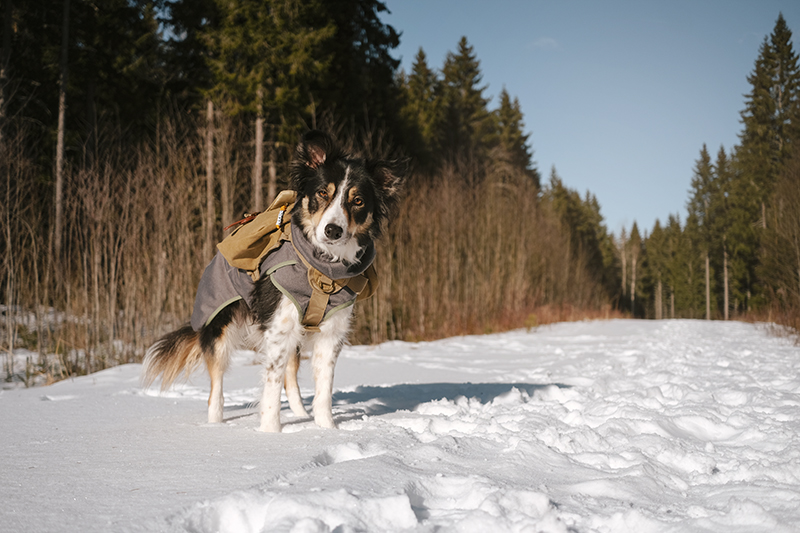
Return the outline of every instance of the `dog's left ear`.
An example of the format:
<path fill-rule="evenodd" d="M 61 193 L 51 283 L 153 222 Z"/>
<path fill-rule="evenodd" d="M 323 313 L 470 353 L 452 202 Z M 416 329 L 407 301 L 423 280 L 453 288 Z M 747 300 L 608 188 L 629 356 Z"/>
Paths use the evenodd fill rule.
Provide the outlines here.
<path fill-rule="evenodd" d="M 323 165 L 335 150 L 335 144 L 332 138 L 328 134 L 318 130 L 312 130 L 304 135 L 303 138 L 297 148 L 297 157 L 308 167 L 312 169 L 316 169 Z"/>
<path fill-rule="evenodd" d="M 368 163 L 368 168 L 380 190 L 380 193 L 386 198 L 390 200 L 396 200 L 399 196 L 401 192 L 407 176 L 409 163 L 407 159 L 386 161 L 384 160 L 378 160 Z"/>

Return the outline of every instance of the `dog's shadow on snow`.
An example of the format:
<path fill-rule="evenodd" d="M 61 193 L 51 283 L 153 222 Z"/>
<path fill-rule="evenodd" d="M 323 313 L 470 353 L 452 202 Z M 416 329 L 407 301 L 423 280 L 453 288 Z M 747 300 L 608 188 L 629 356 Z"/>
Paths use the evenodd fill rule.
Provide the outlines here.
<path fill-rule="evenodd" d="M 444 383 L 402 384 L 387 386 L 360 386 L 351 391 L 338 391 L 333 394 L 334 414 L 338 421 L 350 420 L 364 416 L 378 416 L 401 411 L 412 411 L 421 404 L 443 399 L 452 401 L 459 397 L 476 398 L 483 404 L 490 403 L 496 398 L 510 392 L 515 388 L 531 397 L 537 391 L 553 386 L 560 388 L 569 388 L 569 385 L 556 383 L 550 384 L 510 383 Z M 354 409 L 347 409 L 351 405 Z"/>

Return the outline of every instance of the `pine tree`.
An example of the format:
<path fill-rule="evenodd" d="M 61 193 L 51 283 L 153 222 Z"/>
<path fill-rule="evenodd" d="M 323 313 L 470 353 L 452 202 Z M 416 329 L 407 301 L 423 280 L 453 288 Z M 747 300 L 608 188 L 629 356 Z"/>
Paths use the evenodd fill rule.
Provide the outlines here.
<path fill-rule="evenodd" d="M 468 43 L 466 37 L 461 37 L 456 53 L 448 53 L 443 69 L 444 95 L 443 93 L 444 113 L 440 134 L 444 142 L 443 148 L 452 159 L 465 161 L 484 160 L 490 147 L 493 130 L 493 120 L 487 108 L 488 99 L 483 96 L 486 86 L 481 86 L 482 78 L 479 63 L 472 47 Z"/>
<path fill-rule="evenodd" d="M 730 265 L 732 256 L 731 250 L 737 251 L 736 243 L 739 239 L 730 230 L 733 222 L 730 195 L 732 175 L 729 161 L 724 148 L 720 147 L 713 169 L 713 188 L 709 209 L 711 213 L 710 227 L 711 243 L 710 247 L 715 271 L 718 272 L 717 286 L 721 287 L 722 291 L 717 300 L 717 304 L 722 310 L 724 319 L 728 320 L 730 309 L 731 285 L 732 278 Z"/>
<path fill-rule="evenodd" d="M 704 267 L 705 311 L 706 320 L 711 318 L 711 301 L 712 287 L 711 282 L 712 278 L 710 258 L 713 235 L 712 208 L 715 192 L 715 187 L 712 164 L 706 145 L 702 146 L 699 160 L 697 160 L 691 184 L 692 195 L 687 206 L 690 218 L 695 225 L 702 251 Z"/>
<path fill-rule="evenodd" d="M 596 197 L 587 192 L 583 200 L 578 192 L 566 187 L 554 168 L 552 168 L 550 182 L 543 195 L 544 200 L 550 204 L 559 216 L 570 238 L 571 256 L 574 262 L 585 264 L 595 281 L 605 290 L 609 300 L 615 300 L 619 295 L 619 286 L 618 265 L 616 259 L 615 247 L 612 237 L 607 233 Z"/>
<path fill-rule="evenodd" d="M 647 267 L 648 279 L 653 296 L 654 316 L 657 320 L 664 318 L 665 304 L 664 300 L 665 288 L 665 283 L 668 278 L 667 264 L 668 262 L 668 246 L 666 233 L 662 228 L 659 220 L 656 220 L 654 227 L 647 239 L 645 245 L 645 256 Z"/>
<path fill-rule="evenodd" d="M 665 269 L 665 281 L 669 302 L 669 318 L 675 318 L 681 316 L 684 311 L 689 309 L 691 300 L 691 274 L 689 270 L 690 262 L 684 234 L 679 219 L 678 215 L 670 215 L 664 233 L 666 262 Z"/>
<path fill-rule="evenodd" d="M 442 120 L 441 99 L 441 84 L 435 72 L 429 68 L 424 50 L 420 47 L 415 58 L 411 72 L 407 77 L 402 75 L 400 84 L 402 89 L 403 103 L 400 114 L 406 128 L 406 141 L 412 152 L 423 165 L 429 165 L 439 147 L 438 127 Z"/>
<path fill-rule="evenodd" d="M 395 74 L 400 62 L 391 55 L 393 50 L 399 46 L 400 36 L 394 28 L 381 20 L 381 14 L 388 11 L 385 2 L 377 0 L 345 0 L 327 1 L 315 0 L 316 6 L 308 10 L 312 28 L 323 28 L 330 24 L 334 29 L 333 35 L 327 40 L 318 57 L 327 64 L 329 75 L 319 75 L 314 78 L 311 88 L 317 107 L 330 111 L 346 124 L 351 133 L 362 132 L 368 135 L 378 128 L 393 128 L 397 117 L 399 95 L 395 80 Z"/>
<path fill-rule="evenodd" d="M 733 266 L 735 279 L 746 302 L 745 307 L 750 308 L 750 301 L 759 301 L 760 285 L 758 277 L 759 268 L 759 251 L 762 247 L 761 240 L 772 216 L 769 212 L 771 200 L 777 177 L 786 163 L 793 142 L 797 142 L 800 125 L 800 74 L 797 57 L 791 45 L 791 33 L 780 14 L 771 35 L 762 42 L 754 69 L 748 79 L 752 89 L 746 96 L 746 105 L 741 114 L 743 126 L 735 156 L 729 196 L 729 202 L 733 217 L 728 246 L 736 250 Z"/>
<path fill-rule="evenodd" d="M 524 127 L 523 116 L 518 99 L 516 97 L 512 100 L 504 87 L 500 95 L 500 105 L 493 113 L 496 123 L 496 146 L 493 152 L 495 159 L 505 160 L 511 168 L 522 172 L 529 177 L 532 183 L 536 188 L 540 188 L 540 176 L 532 160 L 532 152 L 529 145 L 529 134 L 524 133 Z"/>
<path fill-rule="evenodd" d="M 630 237 L 628 243 L 628 252 L 630 259 L 630 306 L 632 316 L 637 316 L 637 291 L 641 293 L 640 274 L 640 261 L 642 249 L 642 239 L 637 224 L 634 220 L 631 230 Z"/>
<path fill-rule="evenodd" d="M 770 219 L 763 240 L 763 263 L 761 267 L 761 273 L 775 308 L 786 315 L 788 325 L 800 330 L 800 145 L 794 144 L 795 154 L 784 167 L 777 182 L 772 202 L 774 206 L 773 215 Z"/>
<path fill-rule="evenodd" d="M 800 71 L 798 67 L 798 55 L 794 52 L 791 41 L 792 35 L 783 17 L 780 13 L 770 38 L 770 45 L 772 61 L 771 68 L 772 79 L 771 96 L 775 103 L 774 132 L 779 169 L 792 153 L 792 141 L 799 138 L 800 126 L 798 111 L 800 107 Z"/>
<path fill-rule="evenodd" d="M 203 34 L 209 52 L 208 61 L 213 81 L 207 95 L 230 116 L 244 115 L 252 118 L 254 129 L 254 153 L 252 171 L 252 208 L 258 211 L 263 207 L 263 148 L 265 123 L 273 126 L 270 130 L 277 130 L 277 134 L 272 136 L 269 154 L 274 158 L 276 138 L 294 139 L 302 123 L 301 115 L 313 78 L 328 69 L 328 62 L 324 61 L 323 45 L 333 37 L 335 29 L 332 23 L 319 27 L 312 26 L 313 10 L 320 8 L 315 2 L 294 3 L 277 0 L 242 0 L 234 3 L 223 0 L 215 0 L 218 25 L 204 27 Z M 271 194 L 275 187 L 272 182 L 269 189 Z M 274 160 L 270 159 L 270 168 L 274 167 Z"/>

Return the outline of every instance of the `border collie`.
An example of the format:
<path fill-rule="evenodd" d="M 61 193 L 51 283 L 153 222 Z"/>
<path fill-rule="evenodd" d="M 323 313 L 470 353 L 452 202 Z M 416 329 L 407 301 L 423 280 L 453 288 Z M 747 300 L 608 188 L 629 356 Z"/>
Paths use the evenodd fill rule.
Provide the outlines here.
<path fill-rule="evenodd" d="M 296 381 L 301 347 L 311 347 L 315 394 L 312 404 L 314 420 L 320 427 L 335 428 L 332 412 L 332 392 L 335 363 L 348 335 L 353 309 L 352 305 L 341 305 L 327 314 L 316 329 L 303 326 L 303 306 L 273 271 L 262 266 L 260 278 L 254 283 L 248 279 L 248 294 L 220 310 L 207 321 L 185 326 L 161 338 L 148 351 L 144 359 L 143 382 L 147 387 L 161 374 L 162 391 L 181 377 L 185 378 L 204 361 L 212 383 L 208 403 L 208 422 L 223 422 L 223 401 L 222 382 L 232 351 L 241 348 L 255 349 L 263 364 L 263 391 L 260 403 L 260 431 L 280 432 L 281 387 L 285 387 L 290 408 L 296 416 L 308 416 Z M 290 214 L 292 242 L 284 242 L 279 250 L 294 248 L 313 266 L 323 272 L 363 272 L 374 259 L 374 243 L 398 202 L 400 189 L 405 177 L 405 163 L 395 161 L 367 160 L 345 152 L 325 133 L 311 130 L 299 143 L 291 168 L 291 187 L 298 195 Z M 225 261 L 219 254 L 203 274 L 198 293 L 216 290 L 204 281 L 214 262 Z M 355 294 L 350 291 L 350 302 L 355 301 Z M 237 272 L 225 262 L 227 271 Z"/>

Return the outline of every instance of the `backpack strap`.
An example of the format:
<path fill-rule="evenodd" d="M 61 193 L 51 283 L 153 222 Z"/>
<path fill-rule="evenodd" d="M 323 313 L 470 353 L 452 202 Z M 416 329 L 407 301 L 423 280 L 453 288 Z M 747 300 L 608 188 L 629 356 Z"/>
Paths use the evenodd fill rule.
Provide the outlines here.
<path fill-rule="evenodd" d="M 260 276 L 259 270 L 264 258 L 284 241 L 289 240 L 290 226 L 287 214 L 296 201 L 296 193 L 292 191 L 282 191 L 271 204 L 267 210 L 254 216 L 243 219 L 232 233 L 216 246 L 232 267 L 247 271 L 254 281 L 258 280 Z"/>

